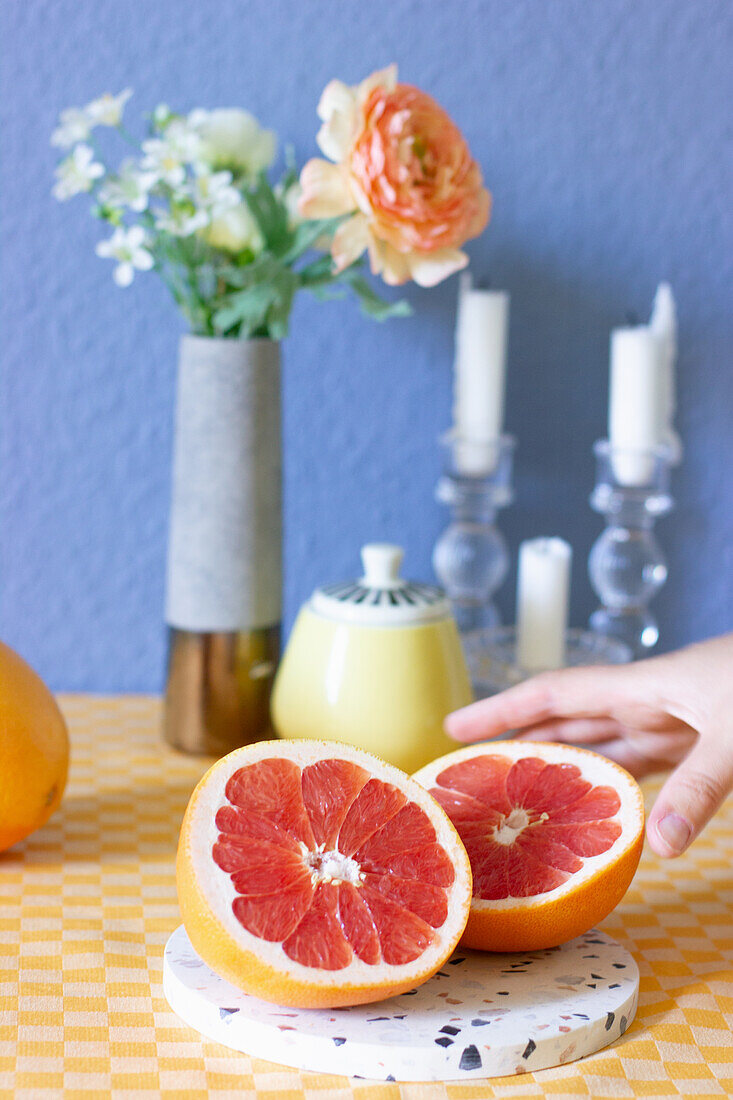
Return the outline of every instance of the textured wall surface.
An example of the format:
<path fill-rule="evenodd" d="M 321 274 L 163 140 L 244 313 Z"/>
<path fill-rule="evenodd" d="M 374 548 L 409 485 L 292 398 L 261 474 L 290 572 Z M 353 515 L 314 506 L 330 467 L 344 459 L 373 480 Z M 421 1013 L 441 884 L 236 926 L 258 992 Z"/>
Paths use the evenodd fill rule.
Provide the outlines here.
<path fill-rule="evenodd" d="M 470 249 L 475 276 L 512 291 L 507 424 L 518 437 L 517 500 L 502 519 L 513 553 L 521 537 L 558 533 L 570 539 L 575 550 L 572 619 L 581 625 L 594 605 L 585 560 L 600 523 L 586 505 L 593 478 L 591 445 L 605 430 L 608 331 L 631 311 L 645 317 L 660 277 L 673 283 L 680 311 L 679 426 L 687 451 L 675 481 L 678 510 L 658 528 L 670 560 L 671 580 L 656 602 L 665 647 L 733 627 L 733 439 L 731 157 L 733 10 L 727 0 L 449 0 L 155 0 L 8 0 L 2 7 L 2 351 L 0 499 L 0 634 L 29 658 L 57 689 L 154 690 L 162 684 L 165 640 L 161 624 L 175 360 L 181 322 L 153 275 L 121 292 L 92 248 L 102 234 L 83 197 L 59 206 L 49 195 L 55 158 L 47 142 L 59 109 L 132 85 L 129 118 L 163 100 L 178 108 L 245 105 L 294 145 L 300 161 L 314 154 L 318 94 L 332 75 L 354 82 L 394 58 L 404 80 L 422 85 L 442 102 L 465 131 L 495 197 L 491 228 Z M 432 498 L 440 461 L 435 439 L 449 422 L 455 279 L 432 291 L 408 290 L 414 317 L 377 327 L 347 302 L 298 301 L 285 351 L 286 581 L 287 621 L 315 584 L 354 574 L 361 542 L 384 537 L 405 544 L 410 575 L 429 577 L 431 548 L 445 518 Z M 505 615 L 513 610 L 513 573 L 500 594 Z"/>

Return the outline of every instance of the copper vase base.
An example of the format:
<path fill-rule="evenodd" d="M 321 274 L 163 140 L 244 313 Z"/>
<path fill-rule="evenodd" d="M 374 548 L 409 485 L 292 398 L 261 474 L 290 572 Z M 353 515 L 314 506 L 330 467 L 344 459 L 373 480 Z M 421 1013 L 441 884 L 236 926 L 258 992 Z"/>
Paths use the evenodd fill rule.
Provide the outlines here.
<path fill-rule="evenodd" d="M 220 757 L 236 748 L 275 736 L 270 717 L 270 698 L 280 650 L 280 628 L 279 624 L 270 627 L 236 632 L 195 632 L 170 628 L 168 672 L 164 711 L 164 739 L 171 747 L 187 753 Z"/>

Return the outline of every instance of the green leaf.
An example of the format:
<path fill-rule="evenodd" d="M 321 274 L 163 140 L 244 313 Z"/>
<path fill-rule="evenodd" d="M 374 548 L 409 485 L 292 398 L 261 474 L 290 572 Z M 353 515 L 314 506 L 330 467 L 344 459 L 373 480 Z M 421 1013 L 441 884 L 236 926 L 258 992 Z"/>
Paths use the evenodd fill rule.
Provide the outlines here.
<path fill-rule="evenodd" d="M 287 335 L 289 318 L 295 293 L 299 286 L 297 275 L 290 269 L 283 266 L 273 281 L 273 286 L 277 293 L 267 312 L 266 322 L 268 334 L 274 339 L 282 339 Z"/>
<path fill-rule="evenodd" d="M 339 216 L 334 218 L 307 220 L 298 224 L 291 234 L 291 243 L 287 250 L 282 257 L 284 262 L 291 263 L 297 259 L 314 246 L 316 241 L 322 237 L 330 238 L 343 220 L 345 216 Z"/>
<path fill-rule="evenodd" d="M 333 282 L 334 278 L 334 267 L 332 258 L 330 254 L 326 254 L 299 269 L 297 273 L 300 285 L 310 289 Z"/>
<path fill-rule="evenodd" d="M 346 287 L 342 284 L 330 282 L 328 285 L 318 285 L 307 288 L 317 300 L 325 302 L 345 298 L 348 292 Z"/>
<path fill-rule="evenodd" d="M 289 247 L 291 236 L 286 208 L 283 202 L 277 198 L 265 174 L 260 172 L 253 187 L 243 189 L 242 195 L 263 236 L 267 249 L 276 255 L 282 255 Z"/>
<path fill-rule="evenodd" d="M 259 256 L 248 262 L 240 265 L 228 264 L 220 265 L 217 269 L 217 274 L 231 286 L 244 289 L 272 279 L 276 278 L 282 269 L 281 262 L 268 252 L 262 252 Z"/>
<path fill-rule="evenodd" d="M 248 289 L 228 296 L 225 304 L 213 313 L 213 322 L 216 333 L 223 336 L 235 328 L 242 335 L 249 336 L 257 329 L 264 325 L 268 310 L 278 296 L 277 288 L 273 284 L 262 283 Z"/>
<path fill-rule="evenodd" d="M 287 334 L 288 322 L 294 295 L 299 285 L 298 275 L 269 254 L 262 254 L 256 261 L 241 270 L 240 274 L 248 279 L 250 285 L 226 296 L 221 302 L 213 317 L 214 329 L 221 334 L 235 333 L 241 336 L 251 336 L 259 332 L 278 340 Z"/>
<path fill-rule="evenodd" d="M 359 267 L 346 269 L 340 276 L 341 280 L 349 285 L 357 296 L 363 313 L 380 322 L 395 317 L 403 317 L 411 315 L 412 309 L 409 303 L 403 299 L 393 302 L 383 299 L 378 295 L 370 284 L 359 272 Z"/>

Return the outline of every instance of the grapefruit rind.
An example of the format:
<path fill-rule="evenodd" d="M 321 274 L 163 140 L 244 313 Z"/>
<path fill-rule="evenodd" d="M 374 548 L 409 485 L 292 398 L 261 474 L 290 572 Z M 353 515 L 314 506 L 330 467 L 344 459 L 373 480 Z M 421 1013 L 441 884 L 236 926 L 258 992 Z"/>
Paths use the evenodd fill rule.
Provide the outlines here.
<path fill-rule="evenodd" d="M 457 945 L 468 918 L 472 887 L 470 863 L 457 832 L 444 811 L 424 789 L 399 770 L 368 753 L 340 743 L 278 740 L 244 747 L 219 760 L 200 781 L 190 799 L 181 828 L 176 869 L 179 902 L 184 925 L 196 952 L 216 973 L 244 991 L 274 1003 L 296 1007 L 335 1007 L 379 1000 L 409 990 L 435 973 Z M 264 940 L 246 930 L 234 914 L 232 906 L 237 896 L 231 876 L 221 871 L 212 860 L 212 851 L 220 832 L 215 821 L 217 811 L 227 805 L 224 792 L 228 779 L 240 768 L 270 758 L 284 756 L 303 768 L 322 759 L 344 759 L 368 770 L 373 776 L 400 789 L 427 814 L 456 872 L 452 886 L 446 887 L 448 915 L 425 951 L 413 961 L 396 966 L 382 961 L 373 966 L 355 957 L 345 969 L 323 970 L 301 964 L 286 955 L 281 943 Z"/>
<path fill-rule="evenodd" d="M 481 755 L 507 757 L 513 761 L 528 757 L 535 757 L 552 764 L 563 763 L 576 764 L 585 779 L 597 786 L 611 786 L 619 795 L 620 807 L 610 820 L 619 822 L 622 831 L 609 848 L 600 855 L 584 857 L 582 868 L 570 875 L 566 881 L 552 890 L 524 897 L 513 896 L 489 900 L 474 896 L 461 944 L 465 947 L 499 952 L 536 950 L 558 946 L 585 932 L 605 918 L 623 898 L 634 876 L 642 852 L 644 832 L 644 806 L 641 791 L 631 775 L 614 762 L 594 752 L 569 745 L 545 742 L 502 741 L 469 746 L 437 759 L 418 771 L 413 777 L 429 790 L 438 787 L 437 779 L 446 768 Z"/>
<path fill-rule="evenodd" d="M 0 642 L 0 853 L 5 851 L 43 826 L 60 805 L 67 782 L 69 761 L 69 740 L 65 720 L 53 695 L 30 665 L 4 643 Z"/>

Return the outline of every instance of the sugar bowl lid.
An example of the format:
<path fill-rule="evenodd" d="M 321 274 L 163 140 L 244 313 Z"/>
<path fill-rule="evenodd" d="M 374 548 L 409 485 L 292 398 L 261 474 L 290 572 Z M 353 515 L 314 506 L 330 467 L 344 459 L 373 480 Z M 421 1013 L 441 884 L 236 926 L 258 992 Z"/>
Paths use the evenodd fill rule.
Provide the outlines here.
<path fill-rule="evenodd" d="M 400 626 L 428 622 L 449 617 L 451 613 L 449 603 L 442 589 L 431 585 L 403 580 L 399 572 L 404 553 L 402 547 L 386 543 L 372 543 L 364 546 L 361 551 L 364 575 L 357 580 L 333 584 L 317 589 L 311 598 L 310 606 L 313 611 L 330 619 L 355 624 L 378 626 Z"/>

